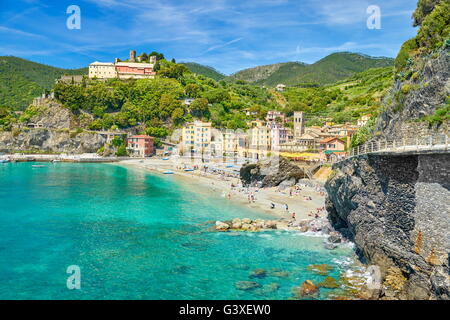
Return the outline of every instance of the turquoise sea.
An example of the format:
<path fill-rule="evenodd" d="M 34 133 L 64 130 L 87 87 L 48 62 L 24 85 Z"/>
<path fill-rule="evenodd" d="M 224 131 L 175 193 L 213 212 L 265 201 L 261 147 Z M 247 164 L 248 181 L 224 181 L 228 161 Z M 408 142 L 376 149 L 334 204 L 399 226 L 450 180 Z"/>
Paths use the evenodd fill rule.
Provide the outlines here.
<path fill-rule="evenodd" d="M 325 277 L 310 272 L 306 269 L 308 265 L 325 263 L 336 267 L 330 274 L 337 278 L 343 269 L 340 261 L 353 257 L 353 251 L 349 246 L 330 251 L 323 249 L 323 238 L 302 236 L 296 233 L 279 231 L 259 233 L 219 233 L 210 231 L 208 221 L 230 219 L 238 217 L 271 219 L 268 215 L 232 203 L 207 189 L 173 176 L 158 175 L 108 164 L 88 164 L 48 163 L 40 168 L 33 168 L 31 163 L 9 163 L 0 165 L 0 299 L 287 299 L 292 296 L 292 288 L 307 280 L 320 281 Z M 68 290 L 66 286 L 67 275 L 66 270 L 72 264 L 81 268 L 81 290 Z M 289 273 L 289 277 L 281 278 L 270 276 L 260 279 L 249 279 L 250 272 L 257 268 L 269 270 L 276 268 Z M 242 291 L 235 288 L 236 281 L 257 281 L 263 287 L 250 291 Z M 321 289 L 320 298 L 324 300 L 332 289 Z"/>

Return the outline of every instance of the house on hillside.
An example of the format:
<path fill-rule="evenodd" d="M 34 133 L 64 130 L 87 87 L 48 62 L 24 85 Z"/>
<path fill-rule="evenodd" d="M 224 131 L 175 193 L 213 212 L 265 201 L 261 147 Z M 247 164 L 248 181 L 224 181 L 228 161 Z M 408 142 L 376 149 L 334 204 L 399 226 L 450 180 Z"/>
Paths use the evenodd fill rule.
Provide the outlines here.
<path fill-rule="evenodd" d="M 279 92 L 284 92 L 286 88 L 286 85 L 282 84 L 279 84 L 276 86 L 276 90 Z"/>
<path fill-rule="evenodd" d="M 359 127 L 361 127 L 367 124 L 371 117 L 370 115 L 366 115 L 362 116 L 359 120 L 358 118 L 357 125 Z"/>

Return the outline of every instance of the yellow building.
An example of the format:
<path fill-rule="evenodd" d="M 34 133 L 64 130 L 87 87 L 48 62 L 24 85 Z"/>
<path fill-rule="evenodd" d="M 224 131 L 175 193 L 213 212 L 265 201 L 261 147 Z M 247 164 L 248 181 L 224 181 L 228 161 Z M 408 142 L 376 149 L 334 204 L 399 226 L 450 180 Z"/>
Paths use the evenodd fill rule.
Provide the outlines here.
<path fill-rule="evenodd" d="M 196 122 L 186 124 L 183 129 L 182 136 L 182 143 L 184 151 L 203 153 L 210 150 L 211 147 L 212 129 L 211 123 L 204 122 L 200 121 L 194 121 Z"/>

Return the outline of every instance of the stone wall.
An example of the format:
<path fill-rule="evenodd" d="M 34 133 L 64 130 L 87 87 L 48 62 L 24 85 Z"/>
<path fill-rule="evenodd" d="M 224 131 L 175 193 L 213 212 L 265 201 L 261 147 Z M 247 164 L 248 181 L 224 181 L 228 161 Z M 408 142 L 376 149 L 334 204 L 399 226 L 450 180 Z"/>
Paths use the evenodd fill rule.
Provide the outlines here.
<path fill-rule="evenodd" d="M 388 156 L 376 155 L 367 155 L 347 160 L 334 166 L 332 178 L 326 184 L 328 195 L 326 203 L 331 224 L 346 236 L 354 240 L 360 254 L 369 264 L 379 265 L 382 273 L 383 287 L 374 293 L 377 298 L 428 299 L 450 299 L 449 259 L 450 245 L 450 191 L 449 186 L 450 154 L 429 155 Z"/>

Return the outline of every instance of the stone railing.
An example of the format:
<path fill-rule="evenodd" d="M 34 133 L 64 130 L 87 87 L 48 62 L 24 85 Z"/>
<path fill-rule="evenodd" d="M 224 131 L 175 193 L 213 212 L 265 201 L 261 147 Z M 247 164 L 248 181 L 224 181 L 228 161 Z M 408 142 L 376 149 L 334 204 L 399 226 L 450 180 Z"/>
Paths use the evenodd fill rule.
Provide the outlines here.
<path fill-rule="evenodd" d="M 413 153 L 422 152 L 439 151 L 444 152 L 450 150 L 449 147 L 450 139 L 448 135 L 444 134 L 438 134 L 436 135 L 423 137 L 403 138 L 390 140 L 384 139 L 373 141 L 371 141 L 357 147 L 351 149 L 347 157 L 339 160 L 338 162 L 356 156 L 373 153 Z"/>

